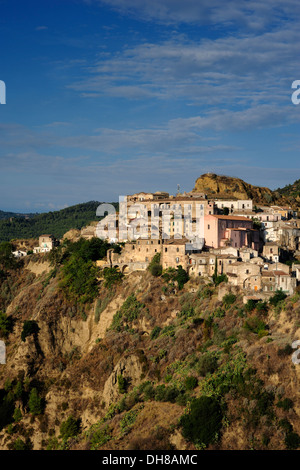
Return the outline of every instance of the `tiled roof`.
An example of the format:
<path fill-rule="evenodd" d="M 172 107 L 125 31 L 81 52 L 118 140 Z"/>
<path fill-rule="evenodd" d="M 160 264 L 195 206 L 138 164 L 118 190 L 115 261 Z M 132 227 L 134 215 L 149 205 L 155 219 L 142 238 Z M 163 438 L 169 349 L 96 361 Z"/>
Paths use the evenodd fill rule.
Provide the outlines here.
<path fill-rule="evenodd" d="M 221 215 L 211 214 L 210 217 L 214 217 L 218 219 L 231 220 L 244 221 L 251 222 L 251 220 L 249 218 L 240 216 L 233 216 L 227 215 L 229 216 L 224 215 Z"/>

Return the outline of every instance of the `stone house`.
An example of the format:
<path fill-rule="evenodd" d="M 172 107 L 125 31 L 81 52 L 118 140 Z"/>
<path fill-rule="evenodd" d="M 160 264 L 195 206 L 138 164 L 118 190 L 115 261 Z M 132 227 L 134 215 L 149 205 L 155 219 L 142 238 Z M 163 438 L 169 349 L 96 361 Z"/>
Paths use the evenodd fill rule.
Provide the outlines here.
<path fill-rule="evenodd" d="M 292 272 L 294 275 L 298 283 L 299 281 L 300 283 L 300 264 L 297 264 L 293 263 L 292 268 Z"/>
<path fill-rule="evenodd" d="M 264 258 L 267 262 L 274 263 L 278 263 L 279 261 L 279 246 L 274 242 L 268 242 L 264 244 L 263 248 L 263 252 L 262 254 Z"/>
<path fill-rule="evenodd" d="M 36 253 L 43 253 L 51 251 L 54 247 L 58 245 L 58 240 L 51 234 L 44 234 L 39 237 L 39 245 L 38 247 L 34 247 L 33 252 Z"/>
<path fill-rule="evenodd" d="M 245 289 L 251 289 L 249 290 L 259 291 L 261 288 L 261 275 L 260 277 L 261 270 L 261 266 L 262 265 L 248 262 L 237 261 L 227 265 L 225 274 L 227 275 L 229 283 Z"/>
<path fill-rule="evenodd" d="M 214 253 L 202 252 L 204 253 L 197 253 L 189 255 L 188 267 L 188 271 L 190 275 L 199 276 L 205 276 L 212 277 L 216 270 L 218 275 L 222 274 L 227 273 L 227 266 L 237 261 L 237 257 L 229 254 L 218 255 Z"/>
<path fill-rule="evenodd" d="M 230 213 L 232 213 L 238 211 L 252 211 L 253 207 L 253 202 L 251 199 L 247 200 L 227 200 L 223 199 L 221 200 L 215 199 L 214 202 L 217 208 L 220 209 L 228 208 Z"/>
<path fill-rule="evenodd" d="M 292 295 L 294 292 L 297 285 L 297 281 L 295 277 L 292 277 L 289 273 L 279 270 L 274 270 L 272 271 L 262 271 L 261 275 L 262 279 L 262 291 L 267 293 L 274 293 L 278 290 L 282 290 L 284 292 L 288 295 Z"/>
<path fill-rule="evenodd" d="M 259 231 L 254 229 L 253 228 L 253 221 L 245 217 L 218 215 L 208 215 L 204 217 L 204 237 L 206 246 L 214 248 L 218 248 L 224 246 L 231 246 L 237 248 L 250 247 L 256 250 L 259 250 Z"/>

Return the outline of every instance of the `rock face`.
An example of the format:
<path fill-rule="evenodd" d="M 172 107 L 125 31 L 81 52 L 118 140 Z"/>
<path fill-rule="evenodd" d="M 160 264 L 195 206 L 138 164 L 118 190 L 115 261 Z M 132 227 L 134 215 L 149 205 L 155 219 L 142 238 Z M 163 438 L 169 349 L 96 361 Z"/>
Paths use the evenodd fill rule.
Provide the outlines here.
<path fill-rule="evenodd" d="M 260 187 L 249 184 L 238 178 L 214 174 L 212 173 L 202 174 L 196 181 L 192 192 L 203 192 L 210 198 L 220 198 L 253 199 L 254 203 L 268 204 L 273 203 L 286 202 L 284 197 L 282 197 L 277 193 L 275 193 L 266 187 Z"/>
<path fill-rule="evenodd" d="M 137 356 L 133 354 L 129 356 L 122 358 L 115 367 L 112 373 L 106 382 L 104 386 L 103 393 L 103 398 L 107 407 L 112 403 L 121 397 L 120 391 L 118 389 L 118 377 L 121 376 L 128 382 L 134 386 L 139 384 L 141 378 L 142 372 L 142 366 Z"/>

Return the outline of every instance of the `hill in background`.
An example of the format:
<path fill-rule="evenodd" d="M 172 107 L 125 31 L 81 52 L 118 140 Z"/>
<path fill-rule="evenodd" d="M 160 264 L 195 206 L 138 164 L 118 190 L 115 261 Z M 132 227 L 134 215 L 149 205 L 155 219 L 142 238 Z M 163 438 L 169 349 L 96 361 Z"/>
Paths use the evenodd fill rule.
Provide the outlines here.
<path fill-rule="evenodd" d="M 300 178 L 293 183 L 294 184 L 287 185 L 283 188 L 279 188 L 276 192 L 289 199 L 289 200 L 293 200 L 296 201 L 297 205 L 300 206 Z"/>
<path fill-rule="evenodd" d="M 0 210 L 0 220 L 7 219 L 14 217 L 21 218 L 30 218 L 37 214 L 30 213 L 26 214 L 10 212 Z"/>
<path fill-rule="evenodd" d="M 292 196 L 287 186 L 284 188 L 273 191 L 266 187 L 255 186 L 245 182 L 241 179 L 233 177 L 209 173 L 201 175 L 196 181 L 193 192 L 202 192 L 207 194 L 208 198 L 224 198 L 247 199 L 252 199 L 255 204 L 261 204 L 265 205 L 274 204 L 279 204 L 283 205 L 290 204 L 294 206 L 300 205 L 299 194 L 300 188 L 299 181 L 290 186 L 294 188 L 295 184 L 298 189 L 298 199 Z"/>
<path fill-rule="evenodd" d="M 96 217 L 96 211 L 101 202 L 95 201 L 79 204 L 57 211 L 33 215 L 30 217 L 18 217 L 16 213 L 9 218 L 0 220 L 0 241 L 9 241 L 13 239 L 30 238 L 37 238 L 44 233 L 51 233 L 57 238 L 61 238 L 65 233 L 71 229 L 80 229 L 92 222 L 101 219 Z M 111 203 L 117 208 L 119 203 Z"/>

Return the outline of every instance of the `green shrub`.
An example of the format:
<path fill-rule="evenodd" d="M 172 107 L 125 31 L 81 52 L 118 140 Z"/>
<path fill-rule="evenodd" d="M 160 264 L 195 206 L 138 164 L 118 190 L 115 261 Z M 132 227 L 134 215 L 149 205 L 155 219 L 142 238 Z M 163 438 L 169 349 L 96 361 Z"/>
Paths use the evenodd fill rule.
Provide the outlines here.
<path fill-rule="evenodd" d="M 286 299 L 287 296 L 283 291 L 279 290 L 269 299 L 269 303 L 273 306 L 277 306 L 279 303 L 280 302 Z"/>
<path fill-rule="evenodd" d="M 197 387 L 198 383 L 198 379 L 194 376 L 187 376 L 184 382 L 185 389 L 188 391 L 190 391 Z"/>
<path fill-rule="evenodd" d="M 175 279 L 176 279 L 178 286 L 179 290 L 181 290 L 186 282 L 188 282 L 189 278 L 188 272 L 184 270 L 180 264 L 177 269 L 177 274 Z"/>
<path fill-rule="evenodd" d="M 204 376 L 209 373 L 213 373 L 218 367 L 218 362 L 217 358 L 214 354 L 210 353 L 206 353 L 201 356 L 200 357 L 197 363 L 196 369 L 200 376 Z"/>
<path fill-rule="evenodd" d="M 203 445 L 207 446 L 217 440 L 222 426 L 223 413 L 218 398 L 207 396 L 202 396 L 193 400 L 191 404 L 189 413 L 182 416 L 180 420 L 180 424 L 182 428 L 182 434 L 185 439 L 197 445 Z"/>
<path fill-rule="evenodd" d="M 18 438 L 13 444 L 13 450 L 20 451 L 27 450 L 31 450 L 31 446 L 32 448 L 30 441 L 25 442 L 20 438 Z"/>
<path fill-rule="evenodd" d="M 290 433 L 286 434 L 285 441 L 286 448 L 289 450 L 294 450 L 299 448 L 300 446 L 300 437 L 297 433 L 293 432 L 288 432 Z"/>
<path fill-rule="evenodd" d="M 117 379 L 118 383 L 118 387 L 119 393 L 124 394 L 125 394 L 127 390 L 128 384 L 127 380 L 120 374 Z"/>
<path fill-rule="evenodd" d="M 144 398 L 145 400 L 149 400 L 154 399 L 155 394 L 155 390 L 153 384 L 150 382 L 146 382 L 143 386 L 142 392 L 144 393 Z"/>
<path fill-rule="evenodd" d="M 117 268 L 113 267 L 111 268 L 104 268 L 103 272 L 104 282 L 104 286 L 109 289 L 113 288 L 115 285 L 121 283 L 122 279 L 124 278 L 124 274 L 120 272 Z"/>
<path fill-rule="evenodd" d="M 29 410 L 32 415 L 38 415 L 42 413 L 43 411 L 43 401 L 39 396 L 36 388 L 33 388 L 30 392 L 28 403 Z"/>
<path fill-rule="evenodd" d="M 280 408 L 281 408 L 285 411 L 287 411 L 292 408 L 293 408 L 293 402 L 292 400 L 288 398 L 284 398 L 283 400 L 277 401 L 279 402 L 275 405 Z"/>
<path fill-rule="evenodd" d="M 162 329 L 161 327 L 157 326 L 155 326 L 152 331 L 150 335 L 151 340 L 153 340 L 157 338 L 159 336 Z"/>
<path fill-rule="evenodd" d="M 83 259 L 73 254 L 63 267 L 61 274 L 61 280 L 59 285 L 68 299 L 82 303 L 88 303 L 93 301 L 98 295 L 98 270 L 93 261 Z"/>
<path fill-rule="evenodd" d="M 217 286 L 223 282 L 227 283 L 228 282 L 228 278 L 226 274 L 216 275 L 214 273 L 213 277 L 213 281 L 216 286 Z"/>
<path fill-rule="evenodd" d="M 0 335 L 3 337 L 7 337 L 10 332 L 12 331 L 13 325 L 13 321 L 12 317 L 9 316 L 9 317 L 4 313 L 1 310 L 0 313 Z"/>
<path fill-rule="evenodd" d="M 121 307 L 114 316 L 112 323 L 110 328 L 117 331 L 121 331 L 122 326 L 125 324 L 130 324 L 139 317 L 142 311 L 146 306 L 137 300 L 134 294 L 131 294 L 125 301 Z"/>
<path fill-rule="evenodd" d="M 246 320 L 243 326 L 246 330 L 250 331 L 256 334 L 263 334 L 261 333 L 262 331 L 264 332 L 268 330 L 268 326 L 260 319 L 258 317 L 254 316 L 255 317 L 251 317 Z"/>
<path fill-rule="evenodd" d="M 66 440 L 72 437 L 73 437 L 77 436 L 80 430 L 80 426 L 81 424 L 79 419 L 76 420 L 73 416 L 69 416 L 66 421 L 62 422 L 61 426 L 60 427 L 60 435 L 63 440 Z"/>
<path fill-rule="evenodd" d="M 256 308 L 257 302 L 255 300 L 251 299 L 249 299 L 245 305 L 244 307 L 245 311 L 250 312 L 251 312 Z"/>
<path fill-rule="evenodd" d="M 15 422 L 17 422 L 21 421 L 22 417 L 22 414 L 20 408 L 16 407 L 13 414 L 13 418 Z"/>
<path fill-rule="evenodd" d="M 236 301 L 236 295 L 233 294 L 233 293 L 229 293 L 225 295 L 222 300 L 224 306 L 227 308 L 231 305 Z"/>
<path fill-rule="evenodd" d="M 156 253 L 152 259 L 148 266 L 148 269 L 151 274 L 156 277 L 160 276 L 162 273 L 162 266 L 160 263 L 160 253 Z"/>
<path fill-rule="evenodd" d="M 289 421 L 285 418 L 284 418 L 279 421 L 279 426 L 287 433 L 289 433 L 293 431 L 293 427 Z"/>
<path fill-rule="evenodd" d="M 105 427 L 100 429 L 98 429 L 92 433 L 92 435 L 90 439 L 90 449 L 92 450 L 96 450 L 98 449 L 108 442 L 111 438 L 111 432 L 108 426 Z"/>
<path fill-rule="evenodd" d="M 256 305 L 256 309 L 258 313 L 265 314 L 268 312 L 268 305 L 266 301 L 262 302 L 258 302 Z"/>
<path fill-rule="evenodd" d="M 290 344 L 288 344 L 283 348 L 279 348 L 277 352 L 278 356 L 286 356 L 291 354 L 294 350 Z"/>

